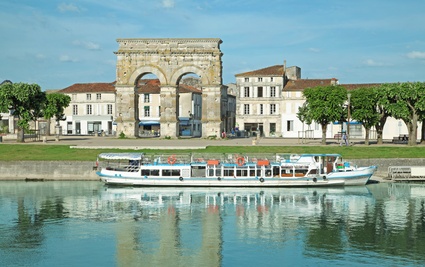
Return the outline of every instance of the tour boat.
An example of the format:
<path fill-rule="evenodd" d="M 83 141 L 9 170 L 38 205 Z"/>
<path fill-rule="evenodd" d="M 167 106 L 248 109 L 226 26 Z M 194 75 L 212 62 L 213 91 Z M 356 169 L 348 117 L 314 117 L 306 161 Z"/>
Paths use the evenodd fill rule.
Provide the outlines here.
<path fill-rule="evenodd" d="M 177 155 L 146 155 L 142 153 L 103 153 L 98 155 L 96 165 L 98 170 L 97 174 L 105 184 L 116 185 L 143 186 L 224 187 L 307 187 L 330 186 L 365 185 L 376 170 L 376 166 L 358 167 L 348 162 L 343 162 L 340 154 L 304 154 L 300 155 L 292 154 L 273 154 L 249 155 L 235 154 L 197 155 L 193 154 Z"/>

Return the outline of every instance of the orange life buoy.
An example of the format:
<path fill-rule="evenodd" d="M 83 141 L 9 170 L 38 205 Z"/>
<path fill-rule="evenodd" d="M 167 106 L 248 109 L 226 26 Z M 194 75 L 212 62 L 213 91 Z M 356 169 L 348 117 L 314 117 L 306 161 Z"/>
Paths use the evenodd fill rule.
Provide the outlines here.
<path fill-rule="evenodd" d="M 237 165 L 241 166 L 245 163 L 245 159 L 242 157 L 238 157 L 236 161 Z"/>
<path fill-rule="evenodd" d="M 175 164 L 177 159 L 176 159 L 175 155 L 171 155 L 173 156 L 169 156 L 167 162 L 172 165 Z"/>

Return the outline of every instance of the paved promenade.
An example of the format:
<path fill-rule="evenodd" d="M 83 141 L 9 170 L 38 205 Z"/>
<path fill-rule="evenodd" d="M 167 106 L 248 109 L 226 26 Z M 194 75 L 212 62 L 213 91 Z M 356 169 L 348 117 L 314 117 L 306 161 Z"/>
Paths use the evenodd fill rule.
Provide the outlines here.
<path fill-rule="evenodd" d="M 37 144 L 42 145 L 46 144 L 53 145 L 68 145 L 80 148 L 104 148 L 143 149 L 171 149 L 175 148 L 196 149 L 202 149 L 208 146 L 316 146 L 321 145 L 321 138 L 311 139 L 283 138 L 262 138 L 258 139 L 252 138 L 234 138 L 213 140 L 200 138 L 167 139 L 161 138 L 144 138 L 120 139 L 116 137 L 75 136 L 60 136 L 59 141 L 56 141 L 54 136 L 48 136 L 46 142 L 40 140 L 34 141 L 33 139 L 27 138 L 24 144 Z M 15 137 L 11 138 L 3 138 L 3 144 L 18 144 Z M 340 146 L 339 140 L 333 139 L 327 139 L 327 146 Z M 359 146 L 363 146 L 363 140 L 351 140 L 351 145 Z M 393 144 L 389 141 L 383 143 L 385 144 L 379 146 L 398 146 L 403 147 L 407 145 L 401 145 Z M 375 142 L 374 146 L 377 146 Z"/>
<path fill-rule="evenodd" d="M 320 139 L 312 140 L 302 140 L 286 138 L 260 138 L 262 139 L 246 138 L 222 139 L 213 140 L 198 138 L 166 139 L 162 138 L 148 138 L 126 139 L 121 139 L 114 137 L 75 136 L 61 136 L 59 141 L 55 141 L 55 136 L 48 136 L 46 142 L 40 141 L 34 141 L 28 138 L 24 144 L 37 144 L 41 145 L 45 144 L 54 145 L 68 145 L 80 148 L 131 148 L 138 149 L 142 148 L 147 149 L 170 149 L 174 148 L 197 149 L 202 149 L 208 146 L 300 146 L 298 145 L 311 146 L 320 145 Z M 15 143 L 17 144 L 15 140 L 3 140 L 4 143 Z M 331 140 L 329 144 L 332 145 L 338 145 L 337 141 Z"/>

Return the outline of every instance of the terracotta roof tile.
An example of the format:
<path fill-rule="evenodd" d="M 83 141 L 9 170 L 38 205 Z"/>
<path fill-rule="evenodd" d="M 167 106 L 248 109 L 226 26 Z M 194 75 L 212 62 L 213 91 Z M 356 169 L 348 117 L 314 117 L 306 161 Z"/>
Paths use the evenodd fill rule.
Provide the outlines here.
<path fill-rule="evenodd" d="M 261 69 L 256 70 L 248 72 L 238 74 L 234 75 L 237 77 L 256 76 L 284 76 L 284 66 L 282 65 L 274 65 L 276 66 L 272 66 Z"/>
<path fill-rule="evenodd" d="M 331 79 L 307 79 L 289 80 L 286 84 L 283 89 L 283 91 L 303 91 L 304 89 L 319 86 L 327 86 L 337 82 L 337 79 L 333 78 Z"/>
<path fill-rule="evenodd" d="M 80 83 L 74 84 L 68 87 L 58 91 L 60 93 L 90 93 L 105 92 L 109 92 L 114 93 L 115 91 L 115 82 L 111 82 L 113 83 Z"/>

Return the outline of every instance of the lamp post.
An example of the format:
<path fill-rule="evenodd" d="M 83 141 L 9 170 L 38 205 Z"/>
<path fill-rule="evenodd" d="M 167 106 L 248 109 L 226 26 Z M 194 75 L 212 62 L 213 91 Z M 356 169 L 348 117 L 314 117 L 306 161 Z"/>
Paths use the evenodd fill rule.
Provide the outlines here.
<path fill-rule="evenodd" d="M 348 100 L 348 105 L 347 109 L 348 113 L 347 120 L 347 141 L 349 145 L 350 131 L 350 119 L 351 115 L 350 106 L 350 102 L 351 94 L 349 93 L 347 94 Z"/>

